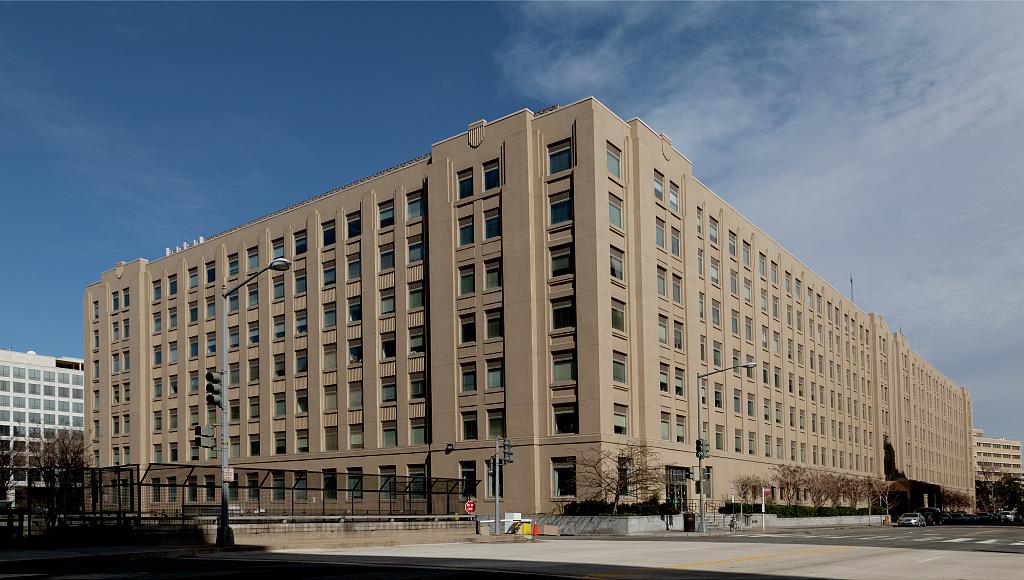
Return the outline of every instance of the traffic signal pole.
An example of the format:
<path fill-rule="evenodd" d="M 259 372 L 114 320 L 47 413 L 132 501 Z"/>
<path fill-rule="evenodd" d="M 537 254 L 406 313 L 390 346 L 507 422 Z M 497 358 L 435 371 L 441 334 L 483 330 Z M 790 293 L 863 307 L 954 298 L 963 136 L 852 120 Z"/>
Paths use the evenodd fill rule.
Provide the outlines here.
<path fill-rule="evenodd" d="M 228 395 L 228 325 L 229 291 L 226 283 L 221 288 L 220 330 L 221 334 L 220 347 L 220 405 L 220 454 L 222 471 L 221 484 L 221 510 L 220 523 L 217 534 L 217 546 L 234 546 L 233 532 L 229 526 L 228 491 L 229 486 L 226 477 L 228 465 L 229 442 L 227 405 Z"/>
<path fill-rule="evenodd" d="M 494 489 L 495 503 L 495 523 L 494 531 L 495 535 L 501 535 L 503 531 L 501 526 L 500 509 L 501 482 L 500 473 L 500 461 L 499 457 L 501 441 L 501 437 L 496 437 L 495 442 L 495 451 L 492 466 L 492 476 L 495 484 Z"/>
<path fill-rule="evenodd" d="M 705 489 L 704 482 L 703 459 L 705 446 L 703 440 L 703 418 L 704 392 L 705 388 L 702 382 L 702 377 L 698 374 L 698 392 L 697 427 L 698 431 L 697 446 L 698 472 L 697 476 L 699 500 L 699 519 L 698 532 L 706 532 L 705 517 L 705 503 L 704 499 Z"/>
<path fill-rule="evenodd" d="M 218 344 L 220 368 L 217 372 L 219 377 L 219 400 L 218 405 L 220 413 L 220 455 L 222 471 L 221 484 L 221 514 L 217 534 L 217 545 L 222 546 L 234 546 L 234 536 L 229 524 L 228 494 L 229 488 L 226 476 L 228 472 L 229 441 L 228 428 L 228 381 L 230 377 L 228 358 L 229 343 L 228 336 L 228 319 L 229 297 L 268 270 L 283 272 L 290 268 L 292 262 L 282 257 L 277 257 L 264 267 L 229 289 L 227 282 L 222 284 L 220 292 L 220 340 Z M 214 395 L 208 387 L 208 397 Z"/>
<path fill-rule="evenodd" d="M 708 376 L 741 368 L 751 369 L 756 367 L 756 362 L 750 361 L 743 364 L 734 365 L 728 368 L 719 369 L 711 372 L 697 375 L 697 385 L 698 393 L 697 410 L 698 434 L 696 445 L 698 468 L 699 518 L 698 532 L 706 532 L 705 509 L 705 476 L 702 462 L 709 452 L 708 442 L 703 440 L 704 429 L 703 424 L 703 410 L 705 398 L 706 385 L 702 384 Z"/>

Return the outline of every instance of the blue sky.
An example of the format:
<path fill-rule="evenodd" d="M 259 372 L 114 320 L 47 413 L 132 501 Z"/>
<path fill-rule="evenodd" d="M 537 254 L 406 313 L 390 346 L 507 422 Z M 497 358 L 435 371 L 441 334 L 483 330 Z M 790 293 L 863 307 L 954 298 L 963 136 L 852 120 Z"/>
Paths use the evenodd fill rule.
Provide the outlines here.
<path fill-rule="evenodd" d="M 119 260 L 162 255 L 163 248 L 221 230 L 424 153 L 432 142 L 463 130 L 472 121 L 595 95 L 623 117 L 641 116 L 693 160 L 698 177 L 844 292 L 853 272 L 857 303 L 903 329 L 919 352 L 974 395 L 976 424 L 994 435 L 1023 437 L 1024 388 L 1016 362 L 1024 352 L 1024 203 L 1022 143 L 1024 120 L 1024 4 L 581 4 L 1 4 L 0 8 L 0 244 L 14 258 L 0 285 L 0 346 L 56 354 L 81 354 L 81 290 Z"/>

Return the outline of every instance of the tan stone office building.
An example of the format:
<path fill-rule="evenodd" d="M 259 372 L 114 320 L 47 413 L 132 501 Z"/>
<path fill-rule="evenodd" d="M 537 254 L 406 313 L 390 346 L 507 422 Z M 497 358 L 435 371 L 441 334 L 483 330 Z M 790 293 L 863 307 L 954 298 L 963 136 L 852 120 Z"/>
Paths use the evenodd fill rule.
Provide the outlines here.
<path fill-rule="evenodd" d="M 732 477 L 786 462 L 862 475 L 883 473 L 883 442 L 892 442 L 895 466 L 909 476 L 974 493 L 970 397 L 923 360 L 878 316 L 863 312 L 697 180 L 689 160 L 640 120 L 623 121 L 594 98 L 537 113 L 523 110 L 434 144 L 427 155 L 155 259 L 119 264 L 86 289 L 84 298 L 88 423 L 94 430 L 100 463 L 215 461 L 191 446 L 191 424 L 214 424 L 200 393 L 203 373 L 217 364 L 216 348 L 229 345 L 232 464 L 479 478 L 481 500 L 491 487 L 484 461 L 493 453 L 495 436 L 506 433 L 515 447 L 515 463 L 506 468 L 503 495 L 510 511 L 543 511 L 575 494 L 574 458 L 585 449 L 645 438 L 675 474 L 696 464 L 696 374 L 753 360 L 756 370 L 718 374 L 709 381 L 704 429 L 711 444 L 711 498 L 728 499 Z M 264 274 L 231 302 L 228 337 L 216 336 L 217 286 L 242 278 L 278 255 L 294 261 L 290 272 Z M 693 482 L 682 482 L 667 493 L 693 497 Z"/>
<path fill-rule="evenodd" d="M 975 465 L 976 479 L 982 480 L 998 479 L 1005 475 L 1020 478 L 1024 477 L 1024 472 L 1022 468 L 1021 441 L 1002 438 L 985 437 L 982 429 L 973 429 L 975 449 Z"/>

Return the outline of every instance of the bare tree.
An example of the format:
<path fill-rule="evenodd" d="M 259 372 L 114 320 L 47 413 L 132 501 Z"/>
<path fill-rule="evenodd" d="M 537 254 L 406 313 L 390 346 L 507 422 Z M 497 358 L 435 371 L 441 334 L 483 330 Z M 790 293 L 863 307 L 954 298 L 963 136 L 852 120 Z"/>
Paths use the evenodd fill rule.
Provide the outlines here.
<path fill-rule="evenodd" d="M 665 487 L 665 471 L 660 459 L 660 455 L 643 441 L 632 440 L 625 444 L 615 447 L 599 449 L 591 449 L 578 454 L 576 462 L 577 471 L 576 476 L 578 490 L 584 498 L 611 501 L 616 508 L 624 497 L 643 500 L 660 496 Z"/>
<path fill-rule="evenodd" d="M 819 470 L 807 470 L 803 479 L 803 484 L 807 498 L 815 508 L 822 508 L 828 501 L 834 485 L 834 478 L 831 473 Z"/>
<path fill-rule="evenodd" d="M 22 442 L 16 442 L 10 439 L 0 440 L 0 506 L 8 501 L 8 495 L 12 488 L 16 471 L 24 466 L 24 455 L 18 444 Z"/>
<path fill-rule="evenodd" d="M 893 515 L 892 510 L 898 505 L 899 501 L 898 493 L 895 490 L 896 486 L 896 482 L 879 478 L 867 478 L 867 486 L 869 501 L 869 505 L 877 506 L 885 510 L 886 514 Z"/>
<path fill-rule="evenodd" d="M 947 488 L 943 488 L 942 492 L 944 508 L 948 511 L 964 511 L 973 507 L 969 494 Z"/>
<path fill-rule="evenodd" d="M 804 469 L 798 466 L 782 465 L 777 465 L 771 468 L 771 481 L 778 487 L 781 497 L 787 505 L 794 505 L 798 491 L 803 486 L 804 473 Z"/>
<path fill-rule="evenodd" d="M 841 495 L 846 498 L 851 508 L 856 508 L 868 494 L 868 488 L 867 478 L 855 476 L 841 475 L 838 478 L 838 486 L 841 491 Z"/>
<path fill-rule="evenodd" d="M 838 507 L 841 503 L 843 496 L 843 476 L 828 471 L 826 474 L 827 481 L 826 496 L 832 507 Z"/>
<path fill-rule="evenodd" d="M 74 510 L 80 503 L 85 468 L 88 464 L 88 446 L 83 432 L 75 430 L 62 429 L 48 432 L 43 440 L 32 444 L 29 454 L 28 467 L 37 473 L 47 501 L 46 524 L 51 527 L 57 525 L 66 514 Z M 30 478 L 29 485 L 33 485 L 34 478 Z"/>
<path fill-rule="evenodd" d="M 733 478 L 731 482 L 734 491 L 740 499 L 741 503 L 750 504 L 760 499 L 763 487 L 768 483 L 764 477 L 751 475 L 741 475 Z"/>

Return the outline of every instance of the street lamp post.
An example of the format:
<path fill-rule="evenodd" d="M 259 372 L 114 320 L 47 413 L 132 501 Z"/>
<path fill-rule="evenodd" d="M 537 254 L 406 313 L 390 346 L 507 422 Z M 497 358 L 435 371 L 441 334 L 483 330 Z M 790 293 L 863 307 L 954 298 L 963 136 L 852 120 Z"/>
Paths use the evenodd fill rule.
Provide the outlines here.
<path fill-rule="evenodd" d="M 220 294 L 221 298 L 220 319 L 221 342 L 220 347 L 220 431 L 220 452 L 222 472 L 221 497 L 221 512 L 220 523 L 217 533 L 217 546 L 234 546 L 233 533 L 229 525 L 228 504 L 228 483 L 225 477 L 227 472 L 229 448 L 228 423 L 228 390 L 229 386 L 228 357 L 228 320 L 229 297 L 243 287 L 263 273 L 269 270 L 278 271 L 287 271 L 292 263 L 286 258 L 280 257 L 274 259 L 263 268 L 251 275 L 242 282 L 229 289 L 226 283 L 222 285 Z"/>
<path fill-rule="evenodd" d="M 699 522 L 698 531 L 706 533 L 705 508 L 705 484 L 703 466 L 703 459 L 707 449 L 707 442 L 703 441 L 703 412 L 705 388 L 701 381 L 712 375 L 733 370 L 739 368 L 745 368 L 750 369 L 756 367 L 756 363 L 752 362 L 742 364 L 697 375 L 698 399 L 697 421 L 698 435 L 697 441 L 698 453 L 698 478 L 699 508 Z"/>

